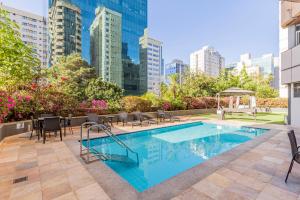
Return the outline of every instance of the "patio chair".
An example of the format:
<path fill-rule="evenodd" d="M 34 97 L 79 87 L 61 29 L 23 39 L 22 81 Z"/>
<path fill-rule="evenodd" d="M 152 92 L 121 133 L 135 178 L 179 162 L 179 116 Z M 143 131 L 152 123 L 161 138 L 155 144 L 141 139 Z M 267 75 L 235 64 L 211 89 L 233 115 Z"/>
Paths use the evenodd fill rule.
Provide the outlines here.
<path fill-rule="evenodd" d="M 46 137 L 46 133 L 49 132 L 49 133 L 54 132 L 56 136 L 58 131 L 60 132 L 60 138 L 62 142 L 62 133 L 60 121 L 60 117 L 46 117 L 44 118 L 43 129 L 43 143 L 45 143 Z"/>
<path fill-rule="evenodd" d="M 117 123 L 118 125 L 118 122 L 122 122 L 124 127 L 125 123 L 127 124 L 128 120 L 128 113 L 126 112 L 121 112 L 118 114 Z"/>
<path fill-rule="evenodd" d="M 65 121 L 66 123 L 66 127 L 70 128 L 69 129 L 69 132 L 73 135 L 72 123 L 72 119 L 73 115 L 71 114 L 69 114 Z"/>
<path fill-rule="evenodd" d="M 288 133 L 288 135 L 291 147 L 292 158 L 288 172 L 286 176 L 285 182 L 287 183 L 288 178 L 290 173 L 291 173 L 293 166 L 294 162 L 298 162 L 296 163 L 300 164 L 300 153 L 299 148 L 300 146 L 297 145 L 297 142 L 294 131 L 292 130 L 291 129 Z"/>
<path fill-rule="evenodd" d="M 38 141 L 40 138 L 40 134 L 39 130 L 38 121 L 36 119 L 35 120 L 33 116 L 31 116 L 31 132 L 30 139 L 31 141 L 34 131 L 38 137 Z"/>

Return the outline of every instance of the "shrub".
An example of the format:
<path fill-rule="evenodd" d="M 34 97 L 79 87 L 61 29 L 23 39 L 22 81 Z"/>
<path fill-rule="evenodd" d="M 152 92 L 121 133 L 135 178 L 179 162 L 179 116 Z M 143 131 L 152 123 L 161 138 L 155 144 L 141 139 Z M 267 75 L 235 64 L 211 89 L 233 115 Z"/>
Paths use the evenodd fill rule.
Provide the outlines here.
<path fill-rule="evenodd" d="M 146 112 L 151 111 L 151 106 L 152 106 L 151 102 L 140 97 L 136 96 L 127 96 L 122 99 L 122 103 L 121 104 L 123 109 L 127 112 L 132 112 L 137 111 Z"/>
<path fill-rule="evenodd" d="M 162 109 L 166 111 L 172 110 L 171 109 L 171 105 L 172 107 L 171 103 L 166 101 L 167 102 L 163 102 L 162 105 Z"/>
<path fill-rule="evenodd" d="M 288 106 L 288 99 L 284 98 L 258 98 L 257 101 L 257 107 L 265 107 L 282 108 L 287 108 Z"/>

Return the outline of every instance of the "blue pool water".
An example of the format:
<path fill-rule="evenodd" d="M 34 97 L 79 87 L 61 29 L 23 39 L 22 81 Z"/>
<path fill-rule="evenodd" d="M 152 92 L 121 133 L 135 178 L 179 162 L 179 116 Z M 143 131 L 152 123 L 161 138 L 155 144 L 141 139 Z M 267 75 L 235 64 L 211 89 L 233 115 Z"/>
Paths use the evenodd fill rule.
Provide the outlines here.
<path fill-rule="evenodd" d="M 240 127 L 219 125 L 200 122 L 196 122 L 186 124 L 148 130 L 117 136 L 133 150 L 138 153 L 139 159 L 139 165 L 134 164 L 106 161 L 104 163 L 108 166 L 134 187 L 137 191 L 141 192 L 185 171 L 213 157 L 229 150 L 239 145 L 265 133 L 268 129 L 257 129 L 246 127 Z M 99 152 L 110 154 L 117 154 L 126 155 L 126 151 L 109 138 L 99 138 L 91 140 L 90 145 Z M 132 160 L 136 160 L 135 154 L 129 153 L 129 156 Z"/>

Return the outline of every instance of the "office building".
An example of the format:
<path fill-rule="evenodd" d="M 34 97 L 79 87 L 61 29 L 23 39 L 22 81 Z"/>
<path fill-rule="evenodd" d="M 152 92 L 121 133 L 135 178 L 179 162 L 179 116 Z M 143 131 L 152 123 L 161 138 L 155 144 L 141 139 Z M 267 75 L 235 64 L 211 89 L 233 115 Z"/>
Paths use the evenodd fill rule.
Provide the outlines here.
<path fill-rule="evenodd" d="M 225 60 L 218 51 L 217 52 L 214 48 L 207 46 L 206 46 L 201 49 L 192 53 L 190 56 L 190 68 L 192 73 L 204 73 L 210 76 L 217 77 L 225 66 Z"/>
<path fill-rule="evenodd" d="M 169 78 L 170 75 L 177 74 L 178 76 L 178 80 L 179 84 L 181 84 L 183 83 L 184 75 L 187 75 L 185 74 L 189 73 L 189 66 L 183 62 L 184 61 L 178 59 L 174 59 L 172 62 L 165 65 L 165 74 L 164 81 L 167 85 L 168 84 L 170 83 Z"/>
<path fill-rule="evenodd" d="M 122 17 L 120 13 L 113 11 L 104 7 L 98 7 L 95 12 L 96 12 L 96 17 L 93 22 L 90 28 L 90 46 L 91 64 L 96 70 L 97 75 L 104 80 L 109 82 L 113 82 L 117 84 L 121 87 L 123 86 L 122 55 L 122 29 L 121 27 Z"/>
<path fill-rule="evenodd" d="M 140 41 L 141 51 L 145 51 L 147 56 L 147 91 L 152 92 L 159 95 L 160 91 L 161 75 L 161 71 L 163 67 L 162 48 L 162 42 L 155 39 L 149 37 L 149 34 L 147 29 L 145 29 L 144 36 L 140 38 Z"/>
<path fill-rule="evenodd" d="M 82 23 L 81 33 L 82 41 L 82 57 L 89 62 L 91 61 L 90 48 L 91 43 L 90 38 L 90 28 L 96 17 L 95 10 L 98 7 L 104 7 L 118 13 L 122 16 L 122 22 L 121 26 L 122 30 L 122 51 L 123 83 L 123 87 L 125 90 L 125 94 L 138 95 L 145 93 L 147 90 L 147 60 L 141 60 L 146 58 L 140 51 L 139 39 L 144 35 L 144 31 L 147 27 L 147 0 L 93 0 L 89 1 L 77 0 L 68 0 L 69 3 L 76 7 L 81 11 Z M 49 8 L 55 6 L 55 0 L 49 0 Z"/>
<path fill-rule="evenodd" d="M 63 56 L 67 56 L 73 53 L 77 53 L 81 54 L 82 49 L 81 34 L 82 25 L 81 18 L 81 10 L 76 6 L 68 2 L 68 0 L 54 0 L 52 5 L 49 9 L 49 24 L 50 46 L 50 66 L 58 62 L 59 58 Z"/>
<path fill-rule="evenodd" d="M 9 18 L 17 24 L 19 25 L 20 35 L 23 42 L 27 45 L 31 46 L 33 50 L 37 55 L 37 56 L 41 62 L 41 67 L 47 67 L 48 65 L 48 36 L 47 20 L 42 16 L 37 15 L 32 13 L 6 6 L 1 3 L 0 8 L 3 9 L 8 12 Z"/>
<path fill-rule="evenodd" d="M 266 54 L 259 57 L 252 58 L 251 53 L 247 53 L 245 54 L 240 55 L 240 61 L 230 65 L 226 66 L 226 69 L 232 71 L 233 74 L 239 74 L 243 68 L 245 68 L 248 75 L 256 77 L 262 76 L 266 78 L 271 75 L 273 76 L 273 82 L 272 80 L 271 86 L 276 89 L 279 89 L 279 81 L 278 66 L 279 58 L 274 56 L 273 54 Z"/>
<path fill-rule="evenodd" d="M 288 101 L 289 105 L 288 112 L 288 121 L 291 125 L 296 127 L 300 127 L 300 64 L 300 2 L 295 2 L 283 0 L 280 3 L 280 16 L 281 26 L 283 30 L 284 28 L 285 35 L 280 37 L 280 43 L 284 43 L 280 45 L 281 56 L 280 60 L 281 64 L 280 66 L 281 74 L 281 83 L 287 86 L 288 90 Z"/>

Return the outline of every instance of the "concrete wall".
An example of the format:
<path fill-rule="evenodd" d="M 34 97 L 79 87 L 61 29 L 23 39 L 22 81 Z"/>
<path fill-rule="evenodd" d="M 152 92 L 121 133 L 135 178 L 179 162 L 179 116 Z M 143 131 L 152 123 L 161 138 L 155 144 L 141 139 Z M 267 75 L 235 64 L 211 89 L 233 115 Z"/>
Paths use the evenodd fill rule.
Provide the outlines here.
<path fill-rule="evenodd" d="M 29 120 L 27 121 L 13 122 L 9 123 L 5 123 L 0 125 L 0 141 L 4 138 L 10 136 L 22 133 L 27 132 L 31 130 L 31 121 Z"/>
<path fill-rule="evenodd" d="M 7 123 L 5 123 L 0 125 L 0 141 L 6 137 L 23 133 L 31 131 L 31 122 L 32 121 L 28 120 L 26 121 Z M 216 109 L 196 109 L 194 110 L 187 110 L 175 111 L 171 111 L 169 112 L 176 116 L 191 115 L 206 113 L 216 113 Z M 80 117 L 76 117 L 72 118 L 71 126 L 79 126 L 87 120 L 87 116 L 78 116 Z M 148 112 L 147 115 L 152 116 L 150 117 L 156 118 L 157 116 L 156 112 Z M 129 122 L 133 119 L 133 115 L 129 113 L 128 118 Z M 115 116 L 114 121 L 117 121 L 117 114 L 112 115 Z M 100 117 L 104 117 L 105 115 L 104 116 L 100 116 Z"/>
<path fill-rule="evenodd" d="M 297 98 L 294 97 L 294 91 L 293 86 L 292 84 L 291 97 L 291 125 L 294 127 L 300 128 L 300 99 L 299 97 Z"/>

